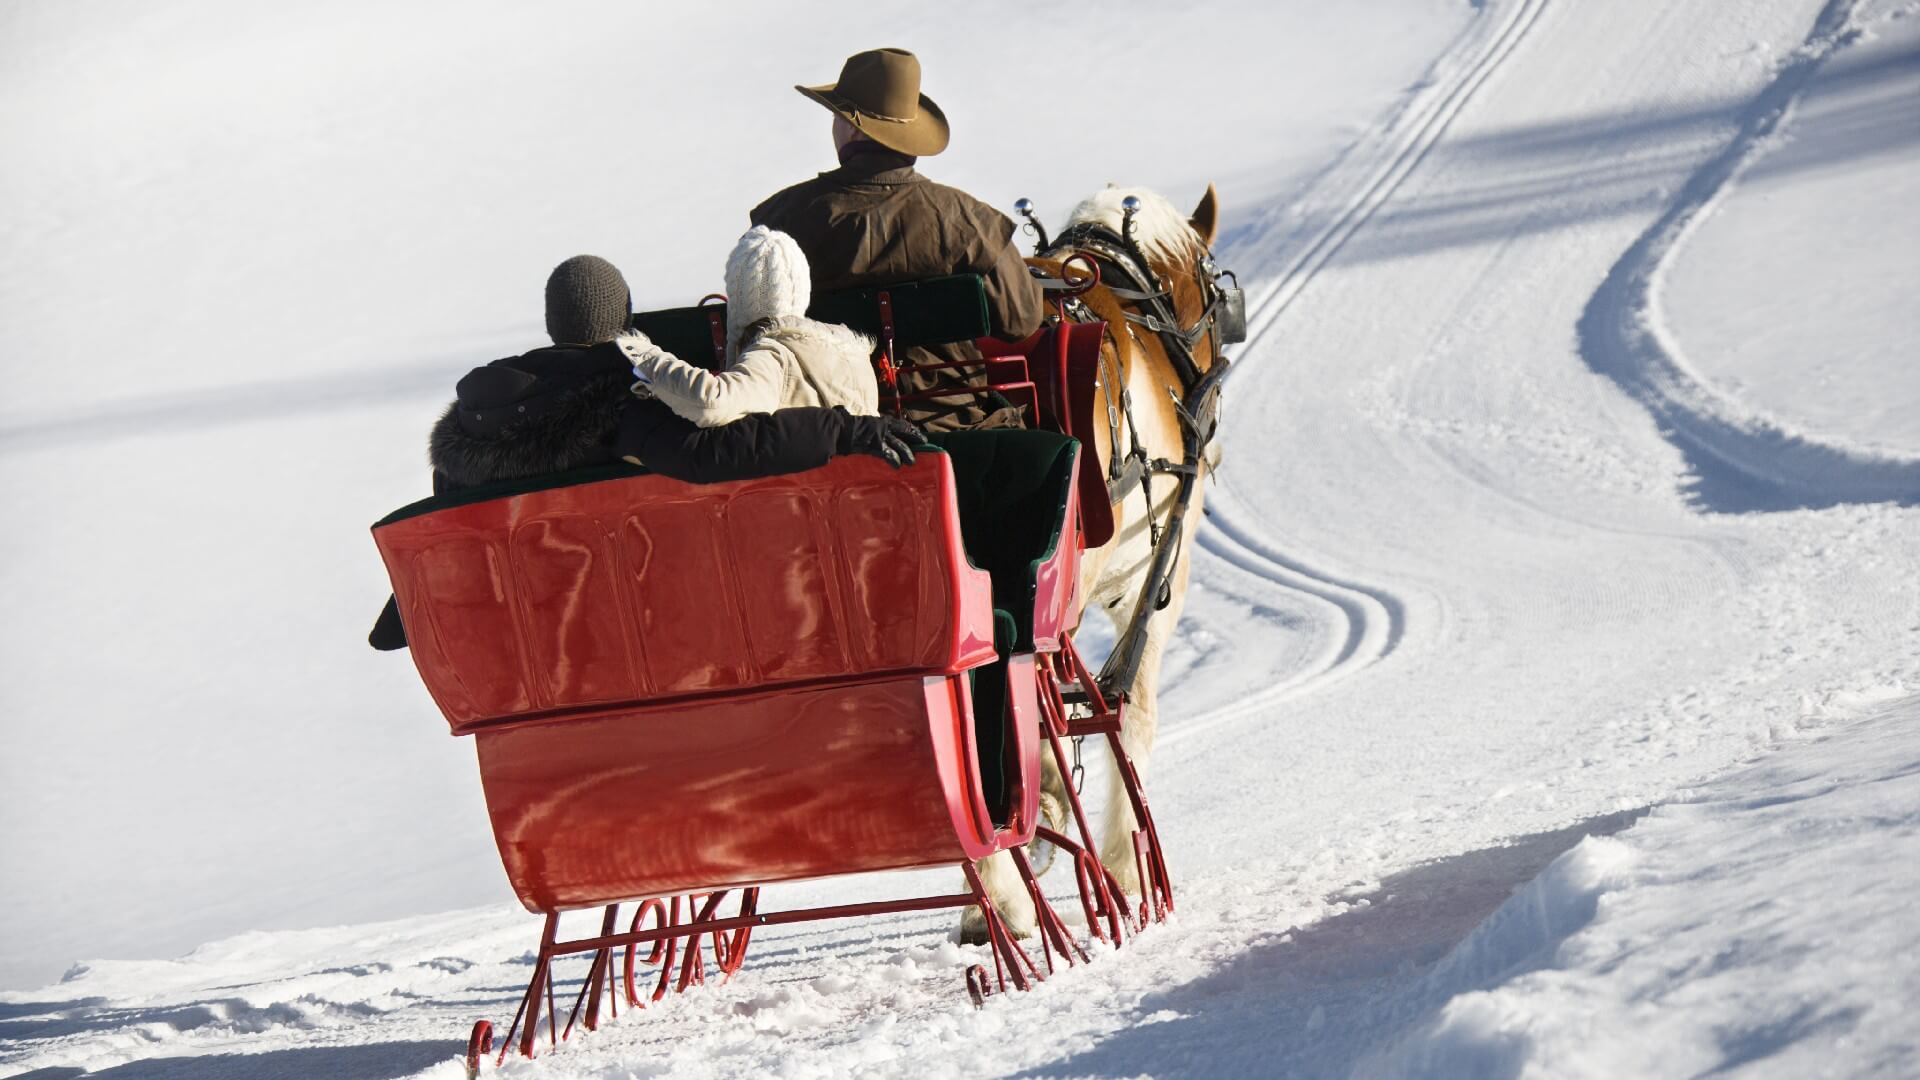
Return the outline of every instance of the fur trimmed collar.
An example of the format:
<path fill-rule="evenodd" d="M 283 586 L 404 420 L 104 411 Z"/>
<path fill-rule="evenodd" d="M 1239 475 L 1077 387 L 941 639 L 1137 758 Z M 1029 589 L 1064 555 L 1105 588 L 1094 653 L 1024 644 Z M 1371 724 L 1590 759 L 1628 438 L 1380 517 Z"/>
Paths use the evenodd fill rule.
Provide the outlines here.
<path fill-rule="evenodd" d="M 631 398 L 628 388 L 631 377 L 622 360 L 618 366 L 592 365 L 593 371 L 569 364 L 570 371 L 539 363 L 538 352 L 491 366 L 530 372 L 538 380 L 539 400 L 526 416 L 484 433 L 461 419 L 463 406 L 471 413 L 477 402 L 452 402 L 433 427 L 429 442 L 429 458 L 433 469 L 455 485 L 463 487 L 577 468 L 610 460 L 622 410 Z M 521 409 L 514 401 L 484 402 L 485 408 Z"/>
<path fill-rule="evenodd" d="M 798 352 L 810 347 L 831 352 L 836 355 L 857 359 L 864 364 L 870 360 L 875 347 L 874 339 L 842 324 L 821 322 L 804 316 L 784 316 L 773 320 L 772 326 L 761 333 L 758 340 L 779 342 Z"/>

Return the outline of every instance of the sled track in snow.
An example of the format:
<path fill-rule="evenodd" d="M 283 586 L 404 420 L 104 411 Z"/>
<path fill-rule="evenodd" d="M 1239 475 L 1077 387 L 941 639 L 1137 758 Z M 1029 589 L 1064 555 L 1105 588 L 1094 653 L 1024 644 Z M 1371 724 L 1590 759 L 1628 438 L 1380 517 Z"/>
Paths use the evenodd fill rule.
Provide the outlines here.
<path fill-rule="evenodd" d="M 1536 23 L 1548 0 L 1521 0 L 1497 27 L 1477 22 L 1435 63 L 1428 80 L 1433 88 L 1409 101 L 1381 130 L 1379 149 L 1361 153 L 1359 168 L 1370 172 L 1338 214 L 1321 228 L 1254 301 L 1249 310 L 1249 337 L 1244 349 L 1252 349 L 1324 267 L 1391 197 L 1438 143 L 1483 84 L 1513 52 Z M 1456 74 L 1446 74 L 1458 56 L 1477 50 L 1477 55 Z M 1315 186 L 1331 186 L 1352 182 L 1337 169 Z"/>
<path fill-rule="evenodd" d="M 1369 140 L 1358 145 L 1313 185 L 1323 190 L 1351 185 L 1354 191 L 1334 216 L 1308 237 L 1249 306 L 1249 338 L 1242 351 L 1256 349 L 1296 298 L 1419 167 L 1481 87 L 1518 46 L 1538 20 L 1548 0 L 1521 0 L 1496 24 L 1486 10 L 1431 67 L 1424 92 L 1417 93 Z M 1196 538 L 1200 550 L 1239 569 L 1330 606 L 1345 623 L 1344 633 L 1319 667 L 1280 682 L 1245 699 L 1209 711 L 1167 733 L 1162 742 L 1172 741 L 1250 714 L 1379 662 L 1398 648 L 1406 629 L 1405 603 L 1389 590 L 1321 570 L 1267 542 L 1227 485 L 1218 484 L 1209 492 L 1207 525 Z M 1278 251 L 1294 237 L 1267 238 L 1257 235 L 1245 243 Z"/>
<path fill-rule="evenodd" d="M 1882 452 L 1795 432 L 1773 419 L 1739 407 L 1691 369 L 1660 317 L 1658 295 L 1665 267 L 1697 225 L 1708 218 L 1745 169 L 1767 153 L 1769 137 L 1781 126 L 1823 63 L 1860 36 L 1853 22 L 1854 0 L 1828 0 L 1808 36 L 1774 78 L 1740 113 L 1738 130 L 1727 147 L 1691 175 L 1672 204 L 1614 265 L 1577 322 L 1580 353 L 1591 369 L 1611 379 L 1655 415 L 1668 437 L 1685 453 L 1694 473 L 1689 495 L 1694 504 L 1708 510 L 1738 512 L 1817 508 L 1860 502 L 1920 503 L 1920 457 Z"/>

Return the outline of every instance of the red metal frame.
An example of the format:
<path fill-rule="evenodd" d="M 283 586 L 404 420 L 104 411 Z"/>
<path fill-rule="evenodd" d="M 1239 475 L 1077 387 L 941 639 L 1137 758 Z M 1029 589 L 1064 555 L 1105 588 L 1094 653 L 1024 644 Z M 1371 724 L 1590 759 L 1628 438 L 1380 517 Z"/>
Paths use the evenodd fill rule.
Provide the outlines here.
<path fill-rule="evenodd" d="M 894 403 L 893 411 L 897 413 L 900 408 L 900 397 L 898 385 L 898 365 L 895 342 L 896 338 L 890 290 L 881 289 L 877 294 L 876 299 L 881 327 L 881 334 L 875 359 L 879 378 L 882 388 L 891 394 Z"/>
<path fill-rule="evenodd" d="M 1106 337 L 1105 323 L 1076 323 L 1060 318 L 1022 341 L 1006 342 L 985 338 L 976 343 L 989 363 L 1019 360 L 1032 385 L 1039 426 L 1079 438 L 1084 449 L 1079 463 L 1080 521 L 1085 547 L 1102 547 L 1113 536 L 1114 522 L 1107 492 L 1106 465 L 1093 450 L 1105 417 L 1097 417 L 1095 406 L 1101 392 L 1101 349 Z M 973 388 L 979 394 L 999 387 Z"/>
<path fill-rule="evenodd" d="M 1173 891 L 1161 843 L 1137 768 L 1126 751 L 1121 738 L 1124 721 L 1124 699 L 1109 702 L 1068 636 L 1058 657 L 1045 657 L 1041 679 L 1043 711 L 1050 718 L 1046 733 L 1062 775 L 1071 775 L 1059 737 L 1105 736 L 1137 824 L 1132 839 L 1142 891 L 1138 926 L 1161 921 L 1174 910 Z M 1091 848 L 1091 833 L 1085 831 L 1085 817 L 1069 784 L 1076 820 L 1082 824 L 1084 842 Z M 1070 685 L 1083 712 L 1069 706 L 1062 688 Z"/>
<path fill-rule="evenodd" d="M 1020 340 L 1009 342 L 989 337 L 975 340 L 980 359 L 903 365 L 898 357 L 891 292 L 883 289 L 875 293 L 881 332 L 874 356 L 876 375 L 896 415 L 908 404 L 961 396 L 998 394 L 1025 408 L 1034 425 L 1075 437 L 1090 449 L 1093 445 L 1093 402 L 1100 378 L 1100 348 L 1105 336 L 1105 323 L 1077 323 L 1068 317 L 1067 305 L 1100 283 L 1098 263 L 1078 252 L 1063 262 L 1061 273 L 1070 285 L 1052 296 L 1055 313 L 1049 325 Z M 1099 547 L 1110 539 L 1114 526 L 1110 504 L 1105 497 L 1105 468 L 1094 453 L 1084 453 L 1081 461 L 1082 533 L 1086 546 Z M 900 392 L 899 372 L 908 368 L 915 371 L 984 370 L 985 383 L 906 393 Z"/>
<path fill-rule="evenodd" d="M 698 306 L 705 309 L 709 324 L 713 350 L 714 365 L 716 369 L 725 367 L 727 360 L 727 339 L 724 306 L 727 300 L 725 294 L 711 293 L 702 298 Z"/>
<path fill-rule="evenodd" d="M 990 989 L 979 964 L 967 970 L 967 981 L 976 1001 L 1011 984 L 1022 991 L 1054 971 L 1052 953 L 1057 950 L 1070 965 L 1088 959 L 1040 891 L 1022 854 L 1015 855 L 1046 931 L 1042 938 L 1047 950 L 1044 972 L 1005 928 L 970 861 L 956 863 L 967 883 L 967 892 L 770 912 L 757 911 L 758 889 L 744 890 L 738 915 L 720 918 L 716 912 L 727 891 L 688 898 L 689 920 L 679 919 L 680 897 L 673 897 L 671 910 L 656 897 L 638 906 L 628 932 L 614 932 L 622 904 L 607 905 L 598 936 L 568 940 L 557 938 L 559 912 L 547 914 L 533 973 L 503 1040 L 496 1040 L 490 1020 L 475 1023 L 468 1043 L 467 1066 L 474 1075 L 498 1042 L 496 1066 L 513 1050 L 530 1059 L 535 1056 L 543 1010 L 550 1050 L 569 1039 L 577 1021 L 587 1030 L 596 1030 L 602 998 L 615 1018 L 622 1000 L 632 1010 L 664 997 L 671 983 L 674 993 L 704 983 L 705 961 L 700 939 L 709 938 L 722 976 L 730 977 L 743 963 L 748 935 L 758 927 L 975 906 L 986 914 L 995 969 Z M 591 954 L 590 968 L 563 1026 L 553 995 L 553 963 L 562 956 Z M 660 965 L 660 975 L 650 998 L 638 993 L 635 960 L 644 945 L 654 946 L 643 963 Z M 625 959 L 621 980 L 612 978 L 613 952 L 624 949 Z M 654 914 L 658 924 L 650 930 L 642 928 L 647 914 Z M 678 981 L 672 979 L 676 957 L 683 957 Z"/>

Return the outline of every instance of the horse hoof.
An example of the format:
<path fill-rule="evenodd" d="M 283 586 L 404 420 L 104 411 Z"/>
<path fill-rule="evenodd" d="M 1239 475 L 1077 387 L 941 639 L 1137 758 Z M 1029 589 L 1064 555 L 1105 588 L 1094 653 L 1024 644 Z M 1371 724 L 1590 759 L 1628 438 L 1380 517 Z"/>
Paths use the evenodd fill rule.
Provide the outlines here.
<path fill-rule="evenodd" d="M 963 913 L 957 937 L 958 943 L 962 945 L 984 945 L 989 943 L 990 937 L 985 919 L 977 906 L 969 906 Z M 1002 923 L 1011 937 L 1017 940 L 1023 940 L 1032 936 L 1034 929 L 1027 921 L 1003 918 Z"/>
<path fill-rule="evenodd" d="M 1063 833 L 1066 826 L 1065 801 L 1060 795 L 1043 787 L 1038 799 L 1041 825 L 1057 833 Z M 1057 848 L 1049 841 L 1037 839 L 1028 848 L 1029 859 L 1035 877 L 1046 874 L 1055 860 Z"/>
<path fill-rule="evenodd" d="M 967 946 L 986 945 L 990 940 L 987 924 L 978 907 L 965 908 L 961 921 L 958 934 L 958 943 Z"/>

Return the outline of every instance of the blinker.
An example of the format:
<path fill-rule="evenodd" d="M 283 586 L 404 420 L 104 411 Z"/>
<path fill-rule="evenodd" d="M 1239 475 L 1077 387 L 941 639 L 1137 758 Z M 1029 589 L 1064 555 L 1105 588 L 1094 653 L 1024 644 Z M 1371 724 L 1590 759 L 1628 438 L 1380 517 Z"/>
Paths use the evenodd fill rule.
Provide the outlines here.
<path fill-rule="evenodd" d="M 1244 295 L 1238 286 L 1229 287 L 1216 285 L 1218 292 L 1218 300 L 1215 312 L 1215 328 L 1216 340 L 1219 345 L 1239 344 L 1247 340 L 1247 325 Z"/>

